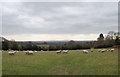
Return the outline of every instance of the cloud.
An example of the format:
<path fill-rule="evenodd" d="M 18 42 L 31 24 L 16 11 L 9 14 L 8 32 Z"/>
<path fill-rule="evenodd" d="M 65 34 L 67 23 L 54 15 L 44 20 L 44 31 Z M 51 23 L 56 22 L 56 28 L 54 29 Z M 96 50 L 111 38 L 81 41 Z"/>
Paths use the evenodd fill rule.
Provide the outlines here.
<path fill-rule="evenodd" d="M 11 35 L 3 36 L 6 38 L 10 40 L 16 38 L 15 40 L 18 41 L 24 40 L 25 41 L 43 41 L 56 40 L 97 40 L 95 39 L 99 36 L 96 34 L 85 34 L 87 35 L 81 34 L 21 34 L 19 35 Z M 25 38 L 20 38 L 19 36 L 23 37 Z M 30 37 L 25 37 L 28 36 Z M 33 38 L 28 38 L 31 37 Z"/>
<path fill-rule="evenodd" d="M 48 0 L 50 1 L 46 0 L 1 0 L 0 2 L 118 2 L 120 0 L 73 0 L 75 1 L 71 0 Z"/>
<path fill-rule="evenodd" d="M 38 34 L 36 35 L 43 34 L 56 34 L 54 35 L 61 34 L 70 34 L 74 35 L 78 34 L 84 35 L 93 34 L 106 33 L 112 30 L 113 31 L 117 31 L 118 29 L 118 24 L 117 26 L 118 20 L 117 22 L 118 12 L 118 7 L 117 2 L 109 2 L 105 3 L 99 2 L 101 3 L 95 2 L 80 2 L 76 3 L 72 2 L 71 3 L 59 2 L 60 3 L 54 2 L 41 2 L 35 3 L 37 2 L 28 3 L 30 2 L 24 2 L 26 3 L 20 2 L 22 3 L 4 3 L 3 6 L 3 20 L 2 25 L 3 35 L 7 36 L 10 35 L 15 35 L 34 34 Z"/>

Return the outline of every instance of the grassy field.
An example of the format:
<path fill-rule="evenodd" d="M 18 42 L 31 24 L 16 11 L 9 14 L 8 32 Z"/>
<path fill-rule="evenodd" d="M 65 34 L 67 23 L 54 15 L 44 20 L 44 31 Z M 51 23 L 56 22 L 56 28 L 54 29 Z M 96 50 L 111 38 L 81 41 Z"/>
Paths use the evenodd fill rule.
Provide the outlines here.
<path fill-rule="evenodd" d="M 2 74 L 5 75 L 117 75 L 118 73 L 118 52 L 117 50 L 113 52 L 107 52 L 103 53 L 97 52 L 97 49 L 95 49 L 94 52 L 89 52 L 89 54 L 86 54 L 82 53 L 82 50 L 70 50 L 68 54 L 56 54 L 56 52 L 54 51 L 42 51 L 38 52 L 33 55 L 27 55 L 23 52 L 22 51 L 17 53 L 14 55 L 8 55 L 8 53 L 7 51 L 2 53 Z"/>
<path fill-rule="evenodd" d="M 49 47 L 49 45 L 48 44 L 44 44 L 42 45 L 38 45 L 36 46 L 45 47 Z"/>

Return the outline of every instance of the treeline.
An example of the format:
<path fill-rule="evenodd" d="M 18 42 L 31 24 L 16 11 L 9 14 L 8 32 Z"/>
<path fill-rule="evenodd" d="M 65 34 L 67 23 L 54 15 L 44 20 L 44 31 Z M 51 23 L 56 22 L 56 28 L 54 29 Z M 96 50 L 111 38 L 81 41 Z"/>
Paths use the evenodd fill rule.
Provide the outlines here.
<path fill-rule="evenodd" d="M 70 41 L 69 43 L 60 45 L 61 44 L 51 45 L 50 45 L 49 49 L 52 50 L 60 50 L 58 49 L 67 50 L 74 50 L 83 49 L 87 49 L 96 48 L 94 49 L 101 48 L 107 48 L 115 46 L 117 46 L 117 43 L 116 45 L 114 40 L 108 41 L 105 40 L 105 41 L 100 42 L 100 43 L 97 41 L 88 42 L 82 43 L 77 43 L 74 41 Z"/>
<path fill-rule="evenodd" d="M 49 50 L 60 50 L 58 49 L 66 50 L 67 49 L 72 50 L 83 49 L 98 48 L 107 48 L 120 45 L 120 33 L 118 32 L 110 31 L 110 33 L 109 31 L 107 35 L 105 35 L 105 36 L 101 33 L 97 39 L 97 41 L 93 41 L 81 43 L 78 43 L 72 40 L 65 44 L 60 45 L 62 44 L 58 44 L 50 45 Z"/>
<path fill-rule="evenodd" d="M 43 51 L 52 50 L 72 50 L 83 49 L 98 48 L 106 48 L 119 45 L 120 43 L 120 34 L 119 32 L 115 32 L 111 31 L 105 36 L 101 33 L 97 39 L 97 41 L 93 41 L 81 43 L 75 42 L 77 41 L 72 40 L 64 44 L 50 44 L 47 46 L 46 47 L 47 41 L 44 45 L 40 43 L 25 42 L 21 42 L 9 41 L 8 40 L 2 41 L 2 49 L 5 50 L 10 50 L 8 49 L 13 50 L 21 50 L 19 51 L 26 50 L 31 50 L 35 51 L 34 50 L 38 51 L 45 50 Z"/>
<path fill-rule="evenodd" d="M 10 50 L 8 49 L 15 50 L 41 50 L 41 48 L 34 44 L 30 43 L 20 43 L 13 41 L 5 41 L 3 42 L 2 43 L 2 49 L 5 50 Z"/>

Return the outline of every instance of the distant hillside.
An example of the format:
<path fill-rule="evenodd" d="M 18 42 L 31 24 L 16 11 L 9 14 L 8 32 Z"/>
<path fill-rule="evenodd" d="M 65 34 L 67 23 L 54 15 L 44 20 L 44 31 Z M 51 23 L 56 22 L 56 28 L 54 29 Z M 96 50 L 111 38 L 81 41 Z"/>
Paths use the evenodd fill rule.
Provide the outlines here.
<path fill-rule="evenodd" d="M 32 43 L 36 43 L 49 44 L 65 44 L 69 42 L 71 40 L 57 40 L 59 41 L 55 40 L 51 40 L 53 41 L 15 41 L 17 42 L 21 42 L 26 43 L 31 42 Z M 73 41 L 77 43 L 82 43 L 95 41 L 97 40 L 88 40 L 86 41 Z M 0 36 L 0 40 L 5 41 L 10 41 L 6 39 L 7 38 L 1 37 Z"/>
<path fill-rule="evenodd" d="M 64 44 L 69 42 L 71 40 L 62 40 L 64 41 L 58 40 L 60 41 L 15 41 L 18 42 L 28 42 L 37 43 L 41 43 L 54 44 Z M 75 41 L 76 43 L 80 43 L 89 42 L 96 41 L 94 40 L 89 40 L 87 41 Z"/>
<path fill-rule="evenodd" d="M 71 40 L 57 40 L 59 41 L 55 40 L 51 40 L 53 41 L 15 41 L 17 42 L 21 42 L 26 43 L 30 42 L 33 43 L 37 43 L 50 44 L 65 44 L 69 42 Z M 88 40 L 86 41 L 73 41 L 77 43 L 82 43 L 96 41 L 94 40 Z M 10 41 L 6 39 L 7 38 L 1 37 L 0 36 L 0 40 L 5 41 Z"/>

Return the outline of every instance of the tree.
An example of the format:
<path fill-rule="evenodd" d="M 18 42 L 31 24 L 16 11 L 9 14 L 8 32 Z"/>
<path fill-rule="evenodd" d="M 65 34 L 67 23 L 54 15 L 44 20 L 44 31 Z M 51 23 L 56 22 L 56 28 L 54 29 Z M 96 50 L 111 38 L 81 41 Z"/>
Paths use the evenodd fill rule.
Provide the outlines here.
<path fill-rule="evenodd" d="M 22 45 L 20 44 L 18 44 L 18 50 L 23 50 Z"/>
<path fill-rule="evenodd" d="M 31 45 L 30 43 L 26 45 L 25 48 L 27 50 L 32 50 L 32 43 Z"/>
<path fill-rule="evenodd" d="M 118 36 L 116 36 L 115 43 L 116 45 L 120 45 L 120 37 Z"/>
<path fill-rule="evenodd" d="M 45 44 L 47 44 L 47 42 L 42 43 Z"/>
<path fill-rule="evenodd" d="M 67 43 L 72 44 L 76 43 L 75 42 L 74 40 L 71 40 Z"/>
<path fill-rule="evenodd" d="M 105 40 L 111 40 L 115 39 L 115 37 L 116 33 L 113 31 L 109 31 L 105 38 Z"/>
<path fill-rule="evenodd" d="M 16 43 L 11 44 L 13 45 L 11 49 L 14 50 L 18 50 L 18 44 Z"/>
<path fill-rule="evenodd" d="M 4 50 L 8 50 L 9 49 L 9 45 L 8 41 L 4 41 L 3 43 L 2 41 L 2 49 Z"/>
<path fill-rule="evenodd" d="M 97 40 L 99 41 L 103 41 L 104 39 L 104 37 L 102 33 L 101 33 L 98 38 Z"/>
<path fill-rule="evenodd" d="M 38 50 L 38 49 L 37 45 L 33 45 L 32 50 Z"/>
<path fill-rule="evenodd" d="M 106 36 L 105 40 L 110 43 L 112 43 L 116 45 L 119 45 L 120 41 L 120 33 L 119 32 L 109 31 L 107 35 Z"/>

